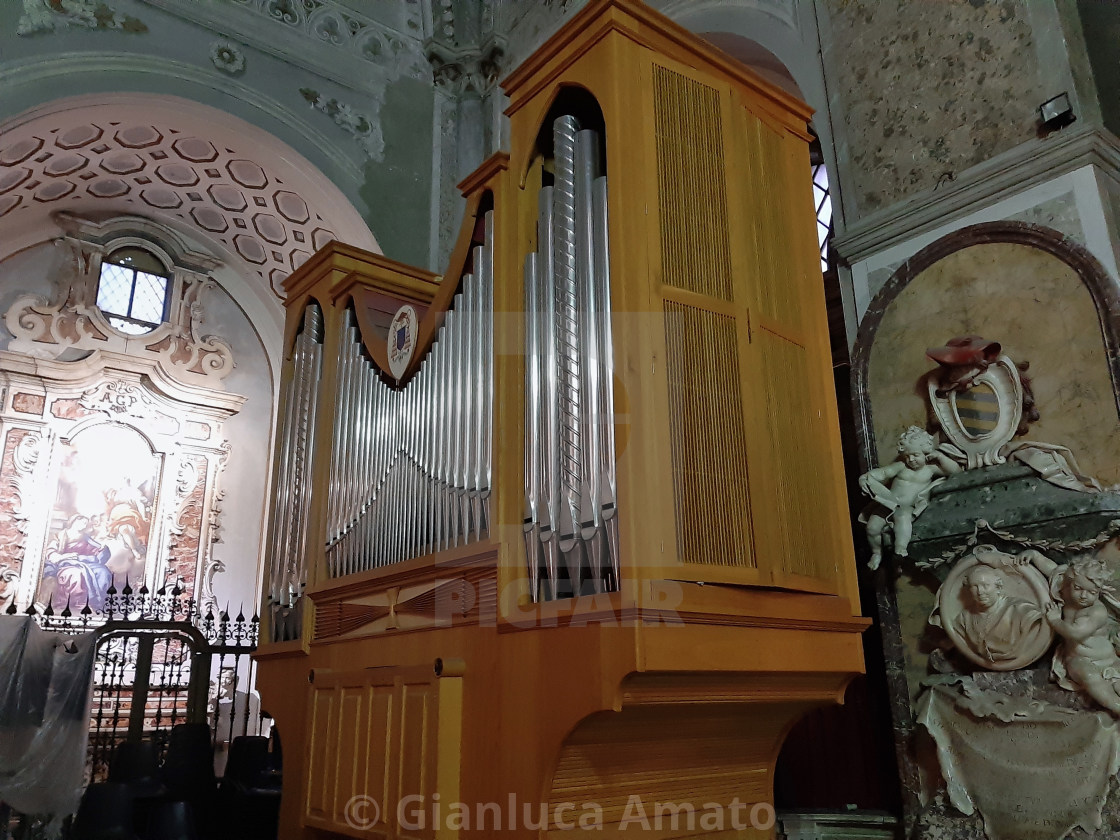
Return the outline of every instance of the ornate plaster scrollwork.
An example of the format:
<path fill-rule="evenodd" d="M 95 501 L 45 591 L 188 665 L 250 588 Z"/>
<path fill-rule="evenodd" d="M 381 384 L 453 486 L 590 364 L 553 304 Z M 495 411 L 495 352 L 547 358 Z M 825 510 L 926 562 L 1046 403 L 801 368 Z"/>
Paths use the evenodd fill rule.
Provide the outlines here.
<path fill-rule="evenodd" d="M 0 564 L 0 609 L 6 609 L 16 596 L 20 577 L 18 572 L 14 569 L 10 568 L 7 564 Z"/>
<path fill-rule="evenodd" d="M 173 527 L 177 529 L 175 533 L 182 533 L 182 516 L 184 511 L 182 506 L 198 483 L 200 476 L 197 466 L 190 459 L 180 458 L 176 479 L 175 491 L 177 500 L 181 505 L 172 515 Z"/>
<path fill-rule="evenodd" d="M 175 267 L 169 319 L 146 334 L 132 335 L 117 331 L 96 305 L 100 256 L 121 238 L 109 239 L 106 245 L 94 240 L 94 234 L 86 232 L 87 224 L 74 218 L 59 216 L 60 222 L 78 232 L 64 240 L 72 250 L 68 276 L 59 278 L 58 293 L 52 301 L 37 295 L 24 295 L 16 299 L 4 315 L 5 324 L 13 337 L 7 348 L 39 358 L 57 359 L 68 350 L 99 350 L 156 358 L 165 372 L 173 379 L 212 387 L 233 371 L 234 361 L 231 345 L 216 336 L 202 334 L 203 294 L 216 286 L 214 281 L 198 270 Z M 211 268 L 218 263 L 200 255 L 187 254 L 186 260 Z"/>
<path fill-rule="evenodd" d="M 369 158 L 380 162 L 384 156 L 384 142 L 380 122 L 380 102 L 372 100 L 373 108 L 369 115 L 361 113 L 351 105 L 332 97 L 328 97 L 311 88 L 301 88 L 300 92 L 304 99 L 316 110 L 324 114 L 346 133 L 353 137 Z"/>
<path fill-rule="evenodd" d="M 191 308 L 192 315 L 190 328 L 175 324 L 168 335 L 160 340 L 145 346 L 146 350 L 159 356 L 165 367 L 175 371 L 223 379 L 234 369 L 232 349 L 229 344 L 213 335 L 199 336 L 196 331 L 197 323 L 195 314 L 198 310 L 197 304 L 192 301 Z M 197 295 L 201 283 L 187 290 Z M 213 285 L 212 281 L 205 281 L 209 285 Z"/>
<path fill-rule="evenodd" d="M 211 61 L 215 68 L 226 74 L 236 76 L 244 72 L 246 64 L 244 52 L 235 44 L 223 38 L 211 44 L 209 54 Z"/>
<path fill-rule="evenodd" d="M 35 491 L 38 484 L 38 466 L 47 459 L 42 457 L 47 448 L 46 438 L 37 431 L 29 431 L 20 440 L 13 452 L 13 460 L 14 474 L 11 479 L 16 494 L 17 504 L 13 512 L 20 533 L 27 536 L 30 520 L 34 514 Z"/>
<path fill-rule="evenodd" d="M 151 418 L 159 413 L 155 405 L 143 388 L 136 384 L 121 380 L 109 380 L 83 392 L 80 401 L 81 406 L 92 411 L 105 411 L 111 416 L 116 415 L 133 419 Z"/>
<path fill-rule="evenodd" d="M 454 95 L 469 93 L 484 95 L 492 89 L 501 74 L 507 51 L 504 39 L 491 33 L 481 44 L 461 46 L 439 39 L 430 39 L 425 44 L 425 53 L 432 67 L 434 81 Z"/>
<path fill-rule="evenodd" d="M 209 507 L 208 522 L 209 538 L 205 547 L 200 592 L 200 602 L 204 608 L 212 608 L 217 609 L 217 601 L 214 591 L 214 577 L 227 569 L 223 560 L 214 557 L 213 552 L 214 544 L 221 541 L 221 527 L 222 503 L 226 494 L 225 489 L 216 489 L 212 494 Z M 228 441 L 224 445 L 228 447 Z M 224 458 L 222 462 L 224 467 Z"/>
<path fill-rule="evenodd" d="M 95 30 L 113 29 L 133 33 L 147 32 L 147 26 L 135 17 L 117 12 L 100 0 L 23 0 L 23 12 L 16 29 L 17 35 L 24 36 L 74 27 Z"/>
<path fill-rule="evenodd" d="M 4 315 L 5 324 L 14 337 L 11 349 L 18 349 L 40 358 L 56 356 L 64 350 L 90 340 L 103 343 L 109 339 L 109 333 L 98 326 L 92 308 L 85 303 L 96 297 L 96 287 L 90 288 L 88 261 L 79 259 L 75 263 L 76 269 L 72 278 L 62 278 L 56 300 L 52 302 L 38 295 L 30 294 L 18 297 Z M 17 346 L 22 340 L 33 346 Z"/>

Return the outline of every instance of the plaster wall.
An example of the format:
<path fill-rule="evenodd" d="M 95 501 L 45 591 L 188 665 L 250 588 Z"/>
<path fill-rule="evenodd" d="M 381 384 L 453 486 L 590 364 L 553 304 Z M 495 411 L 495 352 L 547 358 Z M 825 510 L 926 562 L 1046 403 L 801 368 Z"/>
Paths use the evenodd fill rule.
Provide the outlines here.
<path fill-rule="evenodd" d="M 272 33 L 279 48 L 270 50 L 249 45 L 248 39 L 216 31 L 191 18 L 192 4 L 115 0 L 101 5 L 127 24 L 122 28 L 70 25 L 56 17 L 45 18 L 55 27 L 28 31 L 25 3 L 0 3 L 0 71 L 5 77 L 5 93 L 0 103 L 0 123 L 57 97 L 129 91 L 179 96 L 220 109 L 260 127 L 299 152 L 332 180 L 358 209 L 388 256 L 424 266 L 428 263 L 433 93 L 428 69 L 415 38 L 395 39 L 399 49 L 356 63 L 361 71 L 333 78 L 313 68 L 330 65 L 341 48 L 329 38 L 311 37 L 286 43 L 285 23 L 262 12 L 253 17 L 243 4 L 234 4 L 228 16 L 231 29 L 240 12 L 247 32 Z M 239 59 L 231 63 L 219 48 L 233 51 Z M 84 0 L 78 6 L 97 6 Z M 258 37 L 266 45 L 270 36 Z"/>

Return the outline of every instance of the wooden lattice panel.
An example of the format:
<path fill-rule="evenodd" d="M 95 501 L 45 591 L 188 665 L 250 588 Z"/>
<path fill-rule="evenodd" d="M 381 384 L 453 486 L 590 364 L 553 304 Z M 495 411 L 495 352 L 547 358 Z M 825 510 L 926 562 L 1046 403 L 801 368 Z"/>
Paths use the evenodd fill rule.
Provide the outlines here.
<path fill-rule="evenodd" d="M 754 566 L 750 540 L 746 439 L 740 388 L 740 378 L 735 319 L 671 301 L 665 301 L 665 314 L 673 474 L 678 555 L 683 562 L 723 566 Z"/>
<path fill-rule="evenodd" d="M 653 67 L 655 120 L 658 160 L 659 195 L 662 207 L 661 248 L 663 280 L 665 284 L 725 300 L 733 299 L 726 207 L 725 165 L 720 96 L 717 90 L 664 67 Z"/>

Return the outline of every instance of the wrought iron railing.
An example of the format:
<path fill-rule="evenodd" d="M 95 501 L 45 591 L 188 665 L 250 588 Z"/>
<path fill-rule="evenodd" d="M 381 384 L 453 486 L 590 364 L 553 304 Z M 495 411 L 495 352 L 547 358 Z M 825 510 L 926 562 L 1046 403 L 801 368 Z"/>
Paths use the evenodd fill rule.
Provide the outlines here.
<path fill-rule="evenodd" d="M 92 691 L 88 767 L 90 780 L 103 780 L 119 743 L 147 739 L 156 742 L 161 758 L 172 727 L 179 723 L 208 722 L 217 752 L 237 734 L 261 734 L 270 727 L 253 694 L 255 671 L 251 656 L 258 643 L 260 620 L 256 614 L 247 619 L 242 610 L 231 618 L 230 609 L 201 611 L 196 601 L 179 584 L 150 591 L 145 585 L 134 591 L 127 583 L 119 592 L 113 585 L 106 593 L 104 612 L 93 611 L 88 604 L 75 612 L 70 605 L 57 613 L 50 604 L 40 610 L 33 605 L 25 610 L 43 630 L 72 635 L 93 633 L 97 636 Z M 17 614 L 14 605 L 6 613 Z"/>

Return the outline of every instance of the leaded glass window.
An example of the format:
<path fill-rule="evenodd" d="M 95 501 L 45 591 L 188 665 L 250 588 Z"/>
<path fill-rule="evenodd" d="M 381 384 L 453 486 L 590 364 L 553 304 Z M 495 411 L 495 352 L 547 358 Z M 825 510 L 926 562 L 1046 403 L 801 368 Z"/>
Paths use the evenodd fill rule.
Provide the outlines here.
<path fill-rule="evenodd" d="M 822 272 L 827 272 L 829 268 L 828 253 L 829 241 L 832 231 L 832 207 L 827 172 L 823 162 L 815 162 L 812 167 L 812 177 L 814 204 L 816 213 L 818 242 Z"/>
<path fill-rule="evenodd" d="M 108 255 L 102 263 L 96 302 L 114 328 L 127 334 L 138 335 L 150 332 L 168 318 L 171 279 L 166 274 L 166 269 L 152 254 L 140 248 L 124 247 Z"/>

